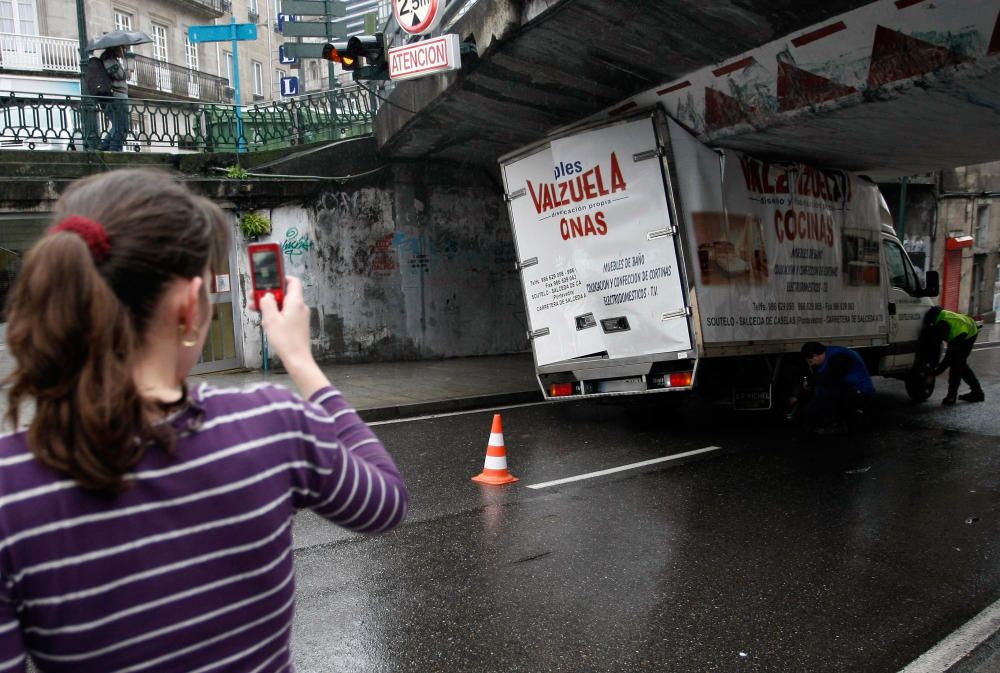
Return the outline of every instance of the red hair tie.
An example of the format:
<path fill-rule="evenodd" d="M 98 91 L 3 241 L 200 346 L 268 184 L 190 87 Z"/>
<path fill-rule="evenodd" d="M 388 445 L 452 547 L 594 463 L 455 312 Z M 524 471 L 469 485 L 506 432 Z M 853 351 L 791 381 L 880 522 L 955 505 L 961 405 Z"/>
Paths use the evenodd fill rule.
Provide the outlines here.
<path fill-rule="evenodd" d="M 84 240 L 88 247 L 94 261 L 98 263 L 106 259 L 110 252 L 110 246 L 105 229 L 101 224 L 89 218 L 77 215 L 71 215 L 52 228 L 50 233 L 57 233 L 65 231 L 77 234 Z"/>

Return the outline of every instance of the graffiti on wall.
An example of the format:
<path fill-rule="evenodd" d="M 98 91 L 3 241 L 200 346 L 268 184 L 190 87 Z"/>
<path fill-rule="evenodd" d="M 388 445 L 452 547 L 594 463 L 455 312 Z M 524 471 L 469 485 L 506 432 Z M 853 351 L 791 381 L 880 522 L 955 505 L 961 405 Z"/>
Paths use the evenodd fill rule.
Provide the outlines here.
<path fill-rule="evenodd" d="M 456 237 L 452 232 L 438 232 L 428 235 L 418 235 L 407 232 L 398 232 L 379 237 L 372 246 L 370 258 L 370 271 L 379 276 L 402 267 L 416 273 L 427 273 L 434 267 L 436 261 L 451 266 L 480 266 L 488 263 L 513 268 L 514 252 L 512 241 L 508 239 L 483 242 L 477 239 Z"/>
<path fill-rule="evenodd" d="M 300 233 L 297 228 L 292 227 L 287 230 L 284 240 L 281 245 L 282 252 L 292 261 L 296 258 L 313 249 L 314 245 L 308 233 Z"/>
<path fill-rule="evenodd" d="M 338 233 L 328 242 L 323 234 L 317 234 L 322 241 L 321 257 L 328 261 L 332 274 L 350 273 L 375 279 L 404 275 L 404 285 L 419 279 L 422 286 L 448 286 L 456 283 L 489 282 L 499 273 L 508 272 L 513 273 L 515 254 L 511 233 L 498 209 L 487 208 L 476 213 L 474 220 L 485 220 L 490 223 L 484 227 L 470 225 L 441 229 L 419 226 L 400 231 L 386 231 L 384 204 L 378 197 L 379 192 L 361 190 L 353 192 L 326 192 L 317 201 L 317 222 L 325 222 L 322 231 L 329 229 Z M 301 253 L 316 245 L 313 241 L 303 242 Z M 291 252 L 301 252 L 296 245 L 285 241 Z"/>
<path fill-rule="evenodd" d="M 329 192 L 324 194 L 320 199 L 319 206 L 319 210 L 325 212 L 334 217 L 348 217 L 352 218 L 358 213 L 358 203 L 362 192 L 355 192 L 351 193 L 343 192 Z"/>
<path fill-rule="evenodd" d="M 390 233 L 376 240 L 372 250 L 370 270 L 375 275 L 387 275 L 398 269 L 398 264 L 393 246 L 394 234 Z"/>

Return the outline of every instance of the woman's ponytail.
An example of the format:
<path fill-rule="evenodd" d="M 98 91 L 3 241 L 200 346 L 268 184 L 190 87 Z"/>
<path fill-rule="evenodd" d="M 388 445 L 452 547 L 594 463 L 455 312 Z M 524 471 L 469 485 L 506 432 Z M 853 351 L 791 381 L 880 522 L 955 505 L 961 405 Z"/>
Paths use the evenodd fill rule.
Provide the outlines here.
<path fill-rule="evenodd" d="M 131 374 L 137 340 L 128 312 L 98 272 L 85 240 L 72 232 L 50 234 L 26 255 L 8 310 L 7 344 L 18 366 L 5 382 L 10 385 L 8 420 L 17 426 L 22 402 L 30 398 L 35 400 L 35 412 L 28 431 L 28 442 L 43 463 L 74 478 L 86 488 L 116 491 L 122 489 L 121 476 L 142 456 L 136 440 L 145 435 L 144 407 Z"/>
<path fill-rule="evenodd" d="M 135 381 L 135 368 L 159 300 L 171 279 L 200 277 L 225 251 L 229 236 L 223 215 L 215 205 L 195 195 L 163 173 L 146 170 L 120 170 L 74 182 L 55 206 L 56 225 L 26 256 L 9 298 L 6 337 L 16 367 L 3 383 L 9 386 L 7 420 L 17 428 L 22 404 L 33 400 L 36 408 L 27 433 L 28 445 L 38 460 L 88 488 L 113 494 L 128 487 L 125 477 L 152 444 L 171 452 L 174 440 L 170 424 L 156 422 L 163 412 L 157 402 L 142 398 Z"/>

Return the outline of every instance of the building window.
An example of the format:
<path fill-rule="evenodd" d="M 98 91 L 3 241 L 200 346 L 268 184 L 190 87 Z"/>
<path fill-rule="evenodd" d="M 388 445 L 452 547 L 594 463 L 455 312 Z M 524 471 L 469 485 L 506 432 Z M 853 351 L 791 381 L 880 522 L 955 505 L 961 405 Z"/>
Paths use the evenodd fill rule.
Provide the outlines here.
<path fill-rule="evenodd" d="M 114 10 L 114 22 L 115 30 L 128 31 L 132 31 L 133 21 L 133 16 L 129 13 L 118 10 Z"/>
<path fill-rule="evenodd" d="M 233 65 L 232 54 L 228 52 L 224 52 L 224 56 L 226 77 L 229 83 L 230 88 L 235 86 L 235 84 L 233 81 Z"/>
<path fill-rule="evenodd" d="M 248 21 L 255 23 L 259 19 L 258 2 L 257 0 L 248 0 Z"/>
<path fill-rule="evenodd" d="M 252 63 L 253 67 L 253 93 L 256 95 L 263 95 L 263 67 L 261 63 L 255 61 Z"/>
<path fill-rule="evenodd" d="M 185 40 L 185 55 L 187 67 L 191 70 L 197 71 L 199 68 L 199 60 L 197 48 L 197 44 L 190 41 L 190 40 L 186 35 Z"/>
<path fill-rule="evenodd" d="M 274 77 L 272 89 L 272 95 L 276 97 L 280 97 L 281 93 L 281 80 L 285 75 L 284 71 L 280 69 L 275 69 L 274 73 Z"/>
<path fill-rule="evenodd" d="M 185 56 L 188 69 L 187 85 L 188 91 L 188 96 L 192 98 L 200 98 L 200 88 L 197 76 L 197 72 L 199 69 L 199 61 L 197 47 L 197 43 L 192 43 L 188 36 L 185 36 Z"/>
<path fill-rule="evenodd" d="M 0 32 L 13 33 L 21 35 L 37 35 L 37 24 L 35 0 L 0 0 Z"/>
<path fill-rule="evenodd" d="M 167 42 L 167 27 L 164 25 L 153 23 L 152 30 L 154 58 L 158 63 L 155 70 L 156 76 L 156 85 L 159 90 L 164 91 L 171 91 L 171 84 L 170 71 L 166 64 L 169 63 L 169 56 Z"/>
<path fill-rule="evenodd" d="M 167 27 L 163 25 L 153 23 L 152 28 L 154 47 L 154 58 L 159 61 L 168 62 Z"/>
<path fill-rule="evenodd" d="M 990 204 L 979 205 L 977 209 L 974 237 L 974 245 L 979 248 L 984 248 L 988 247 L 988 240 L 990 213 Z"/>
<path fill-rule="evenodd" d="M 13 33 L 21 35 L 37 35 L 37 25 L 35 0 L 0 0 L 0 32 Z"/>

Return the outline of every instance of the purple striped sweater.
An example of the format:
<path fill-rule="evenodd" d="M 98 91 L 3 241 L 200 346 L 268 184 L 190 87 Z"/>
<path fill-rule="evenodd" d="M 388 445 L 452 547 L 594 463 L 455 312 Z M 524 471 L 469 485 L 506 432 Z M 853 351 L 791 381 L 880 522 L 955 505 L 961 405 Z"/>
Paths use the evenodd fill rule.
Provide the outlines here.
<path fill-rule="evenodd" d="M 170 418 L 179 433 L 174 457 L 151 449 L 133 472 L 134 487 L 113 500 L 88 492 L 34 460 L 21 432 L 0 439 L 0 673 L 25 670 L 28 652 L 42 671 L 83 673 L 214 672 L 267 673 L 291 670 L 290 637 L 294 606 L 292 523 L 296 510 L 307 507 L 341 526 L 363 533 L 378 533 L 396 526 L 406 515 L 407 491 L 395 464 L 373 432 L 331 387 L 317 392 L 308 403 L 280 386 L 262 385 L 242 390 L 218 389 L 203 385 L 192 392 L 190 405 Z"/>

